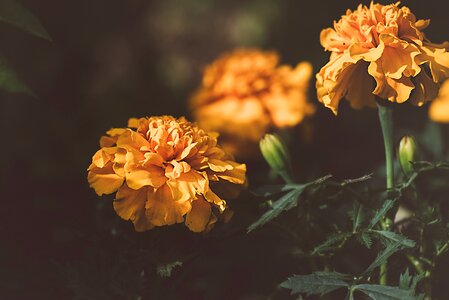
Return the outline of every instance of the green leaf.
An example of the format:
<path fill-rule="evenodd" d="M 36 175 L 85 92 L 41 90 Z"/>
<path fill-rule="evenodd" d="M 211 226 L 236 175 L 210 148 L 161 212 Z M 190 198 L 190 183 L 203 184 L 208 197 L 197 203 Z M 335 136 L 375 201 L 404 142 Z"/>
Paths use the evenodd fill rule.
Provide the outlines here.
<path fill-rule="evenodd" d="M 405 290 L 398 287 L 387 286 L 383 285 L 365 284 L 361 284 L 359 285 L 353 286 L 353 289 L 358 290 L 364 293 L 374 300 L 417 300 L 409 290 Z"/>
<path fill-rule="evenodd" d="M 284 195 L 279 199 L 272 204 L 272 208 L 266 212 L 255 222 L 248 227 L 247 232 L 248 233 L 259 227 L 264 225 L 281 214 L 284 210 L 285 211 L 289 210 L 297 205 L 298 198 L 304 189 L 300 190 L 294 190 L 291 191 Z"/>
<path fill-rule="evenodd" d="M 357 240 L 363 245 L 367 248 L 370 249 L 372 245 L 372 239 L 369 233 L 367 232 L 363 232 L 358 236 Z"/>
<path fill-rule="evenodd" d="M 264 225 L 281 214 L 283 211 L 287 211 L 291 209 L 297 205 L 299 196 L 303 193 L 305 189 L 312 186 L 321 184 L 331 177 L 329 174 L 312 182 L 304 184 L 296 184 L 290 186 L 294 186 L 294 189 L 288 192 L 276 201 L 273 202 L 271 209 L 264 213 L 257 221 L 250 225 L 247 229 L 247 234 L 255 229 Z"/>
<path fill-rule="evenodd" d="M 383 251 L 381 251 L 371 265 L 367 269 L 364 273 L 369 273 L 386 261 L 388 258 L 396 252 L 405 248 L 410 248 L 415 246 L 415 241 L 410 240 L 405 237 L 395 233 L 386 231 L 372 231 L 381 236 L 383 242 L 386 246 Z"/>
<path fill-rule="evenodd" d="M 363 207 L 358 201 L 354 202 L 353 210 L 351 212 L 351 218 L 353 222 L 353 232 L 355 233 L 363 222 L 364 220 L 364 214 Z"/>
<path fill-rule="evenodd" d="M 384 250 L 380 252 L 376 258 L 372 263 L 367 269 L 364 273 L 369 273 L 371 272 L 382 264 L 392 255 L 396 252 L 400 250 L 400 246 L 397 244 L 389 244 Z"/>
<path fill-rule="evenodd" d="M 370 229 L 372 229 L 385 215 L 393 206 L 395 202 L 395 200 L 391 200 L 389 199 L 385 201 L 382 206 L 376 213 L 370 223 L 368 227 Z"/>
<path fill-rule="evenodd" d="M 393 243 L 397 244 L 401 247 L 407 248 L 411 248 L 415 246 L 416 245 L 415 241 L 409 239 L 402 235 L 389 231 L 385 231 L 381 230 L 381 231 L 377 230 L 373 230 L 372 232 L 380 236 L 387 244 L 389 243 Z"/>
<path fill-rule="evenodd" d="M 410 289 L 411 284 L 412 282 L 413 276 L 410 275 L 408 267 L 400 276 L 399 287 L 402 289 Z"/>
<path fill-rule="evenodd" d="M 337 289 L 344 287 L 349 287 L 349 284 L 344 281 L 349 279 L 350 276 L 336 272 L 317 272 L 307 275 L 295 275 L 289 278 L 285 281 L 280 284 L 281 287 L 291 290 L 291 294 L 305 293 L 308 295 L 323 295 L 331 292 Z"/>
<path fill-rule="evenodd" d="M 409 290 L 414 294 L 415 294 L 416 287 L 419 282 L 424 278 L 424 274 L 419 274 L 415 276 L 410 275 L 408 267 L 405 272 L 400 275 L 399 287 L 402 289 Z"/>
<path fill-rule="evenodd" d="M 179 261 L 175 261 L 170 263 L 158 265 L 156 270 L 158 275 L 161 277 L 170 277 L 174 268 L 179 267 L 177 266 L 181 267 L 183 263 Z"/>
<path fill-rule="evenodd" d="M 35 97 L 37 97 L 18 77 L 15 71 L 7 65 L 4 59 L 0 57 L 0 88 L 9 92 L 13 93 L 17 93 L 26 94 Z"/>
<path fill-rule="evenodd" d="M 51 41 L 51 38 L 45 29 L 37 18 L 30 12 L 20 4 L 12 0 L 0 0 L 0 21 L 10 24 L 17 27 L 22 30 L 32 35 Z"/>
<path fill-rule="evenodd" d="M 329 236 L 326 240 L 326 241 L 315 247 L 312 253 L 312 255 L 318 254 L 337 248 L 349 238 L 352 236 L 352 233 L 339 233 Z"/>

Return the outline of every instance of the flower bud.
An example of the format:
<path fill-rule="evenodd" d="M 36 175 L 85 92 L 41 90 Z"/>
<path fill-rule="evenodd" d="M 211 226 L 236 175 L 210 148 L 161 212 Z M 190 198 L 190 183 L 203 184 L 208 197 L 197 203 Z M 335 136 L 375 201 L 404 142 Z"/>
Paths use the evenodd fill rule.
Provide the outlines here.
<path fill-rule="evenodd" d="M 418 159 L 418 151 L 417 146 L 415 140 L 412 136 L 404 136 L 401 140 L 399 145 L 398 156 L 399 162 L 403 172 L 406 176 L 410 176 L 414 171 L 412 163 Z"/>
<path fill-rule="evenodd" d="M 274 134 L 266 134 L 262 139 L 259 144 L 261 152 L 264 158 L 272 169 L 277 172 L 283 172 L 289 169 L 290 160 L 288 152 L 284 144 L 278 135 Z"/>

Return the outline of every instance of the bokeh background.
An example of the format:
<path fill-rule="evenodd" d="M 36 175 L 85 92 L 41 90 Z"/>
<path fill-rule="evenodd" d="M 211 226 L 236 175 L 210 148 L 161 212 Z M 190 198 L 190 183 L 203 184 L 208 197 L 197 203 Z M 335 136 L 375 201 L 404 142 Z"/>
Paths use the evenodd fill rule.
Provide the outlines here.
<path fill-rule="evenodd" d="M 97 150 L 99 137 L 109 128 L 125 126 L 129 117 L 167 114 L 189 116 L 186 101 L 201 81 L 201 69 L 221 53 L 236 47 L 256 47 L 279 51 L 283 63 L 295 64 L 303 60 L 311 61 L 316 72 L 329 59 L 319 43 L 319 33 L 349 8 L 355 9 L 359 1 L 341 0 L 302 1 L 294 0 L 232 0 L 228 1 L 212 0 L 90 0 L 20 0 L 22 4 L 35 14 L 53 38 L 51 43 L 28 35 L 8 26 L 0 26 L 0 51 L 39 97 L 32 97 L 0 93 L 0 126 L 2 133 L 0 152 L 1 219 L 0 268 L 0 294 L 3 299 L 139 299 L 140 291 L 150 285 L 153 299 L 262 299 L 275 289 L 276 284 L 292 273 L 301 273 L 303 265 L 293 262 L 286 253 L 274 260 L 276 238 L 236 237 L 232 247 L 220 245 L 219 241 L 208 247 L 213 253 L 180 268 L 172 280 L 160 278 L 143 286 L 128 259 L 122 264 L 125 240 L 122 236 L 114 239 L 115 231 L 107 236 L 108 228 L 128 233 L 133 238 L 160 243 L 159 255 L 164 255 L 173 243 L 183 247 L 200 247 L 203 239 L 190 233 L 183 227 L 158 230 L 154 233 L 139 235 L 132 233 L 131 224 L 121 222 L 111 211 L 111 197 L 100 198 L 87 186 L 86 173 L 92 154 Z M 339 178 L 357 177 L 370 172 L 383 162 L 383 151 L 376 110 L 353 111 L 344 103 L 338 118 L 320 106 L 311 87 L 310 100 L 317 104 L 318 111 L 305 130 L 312 133 L 312 139 L 304 138 L 304 129 L 292 130 L 291 137 L 293 154 L 301 180 L 330 173 Z M 430 18 L 432 22 L 426 33 L 435 42 L 449 41 L 449 2 L 432 0 L 403 1 L 420 18 Z M 396 121 L 400 132 L 424 130 L 428 110 L 405 106 Z M 236 216 L 236 225 L 257 216 L 257 200 L 249 196 L 238 201 L 245 201 L 240 218 Z M 255 170 L 266 168 L 262 161 L 250 161 L 250 179 Z M 261 272 L 254 267 L 261 264 L 265 266 Z M 254 176 L 252 182 L 256 184 L 261 180 Z"/>

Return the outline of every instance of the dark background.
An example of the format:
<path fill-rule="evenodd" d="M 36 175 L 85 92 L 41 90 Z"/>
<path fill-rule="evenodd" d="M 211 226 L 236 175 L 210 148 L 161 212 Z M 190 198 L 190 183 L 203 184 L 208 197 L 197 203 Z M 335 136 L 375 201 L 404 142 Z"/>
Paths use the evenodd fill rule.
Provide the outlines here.
<path fill-rule="evenodd" d="M 19 1 L 39 18 L 53 39 L 51 43 L 28 35 L 6 25 L 0 25 L 0 51 L 39 98 L 1 93 L 0 110 L 1 145 L 0 150 L 1 233 L 0 254 L 0 293 L 6 293 L 4 299 L 69 299 L 76 295 L 82 299 L 111 299 L 116 296 L 94 295 L 84 298 L 78 295 L 80 288 L 69 271 L 89 262 L 85 253 L 100 251 L 100 256 L 114 253 L 114 242 L 93 234 L 98 228 L 99 211 L 110 210 L 111 196 L 101 200 L 87 185 L 86 170 L 92 155 L 98 148 L 98 139 L 108 128 L 125 126 L 129 117 L 168 114 L 177 116 L 186 115 L 187 99 L 201 81 L 201 68 L 224 51 L 243 46 L 252 46 L 279 51 L 283 63 L 294 64 L 302 60 L 311 61 L 316 72 L 329 59 L 319 43 L 320 30 L 329 26 L 349 8 L 355 9 L 359 1 L 338 0 L 304 1 L 291 0 L 237 1 L 116 0 L 72 1 L 50 0 L 25 0 Z M 305 147 L 300 138 L 300 129 L 293 132 L 293 156 L 299 167 L 299 178 L 306 179 L 330 173 L 340 178 L 359 176 L 369 172 L 383 161 L 382 143 L 375 110 L 353 111 L 344 103 L 338 118 L 320 106 L 311 87 L 311 99 L 319 108 L 311 123 L 315 137 Z M 251 261 L 255 263 L 267 262 L 269 258 L 254 252 L 247 242 L 243 248 L 229 253 L 227 277 L 219 283 L 212 280 L 204 286 L 186 288 L 185 299 L 219 299 L 223 297 L 252 299 L 249 295 L 266 294 L 270 287 L 255 279 L 264 276 L 252 274 L 250 267 L 238 267 L 240 262 Z M 449 1 L 403 1 L 420 18 L 429 18 L 433 21 L 425 33 L 434 43 L 449 39 Z M 426 120 L 426 109 L 418 109 L 404 105 L 402 115 L 395 120 L 401 130 L 421 130 Z M 190 243 L 199 240 L 181 226 L 175 226 L 172 243 Z M 301 273 L 301 266 L 289 265 L 290 270 L 278 271 L 268 262 L 264 272 L 284 278 L 293 272 Z M 264 167 L 262 162 L 250 162 L 249 174 L 251 179 L 252 170 Z M 204 274 L 216 274 L 219 269 L 211 267 Z M 107 290 L 110 286 L 93 284 L 94 288 Z M 159 285 L 169 290 L 172 283 L 163 282 Z M 203 265 L 199 263 L 194 269 L 199 271 Z M 131 224 L 120 224 L 130 230 Z"/>

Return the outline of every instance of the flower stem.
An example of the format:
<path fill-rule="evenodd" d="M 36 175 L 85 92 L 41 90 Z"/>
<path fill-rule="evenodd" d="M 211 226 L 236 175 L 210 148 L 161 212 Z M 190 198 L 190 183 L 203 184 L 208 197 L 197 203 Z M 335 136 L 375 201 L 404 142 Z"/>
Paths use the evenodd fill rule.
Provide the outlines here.
<path fill-rule="evenodd" d="M 387 192 L 391 190 L 394 186 L 394 158 L 393 135 L 393 107 L 390 105 L 383 105 L 378 103 L 378 113 L 382 131 L 384 143 L 385 150 L 386 172 L 386 182 Z M 388 266 L 386 260 L 380 267 L 380 278 L 379 282 L 382 286 L 387 284 L 387 276 Z M 383 230 L 389 230 L 391 222 L 385 217 L 381 224 Z"/>
<path fill-rule="evenodd" d="M 394 186 L 394 161 L 393 132 L 393 107 L 384 105 L 378 104 L 378 113 L 383 135 L 385 149 L 386 165 L 386 176 L 387 190 L 391 190 Z"/>

